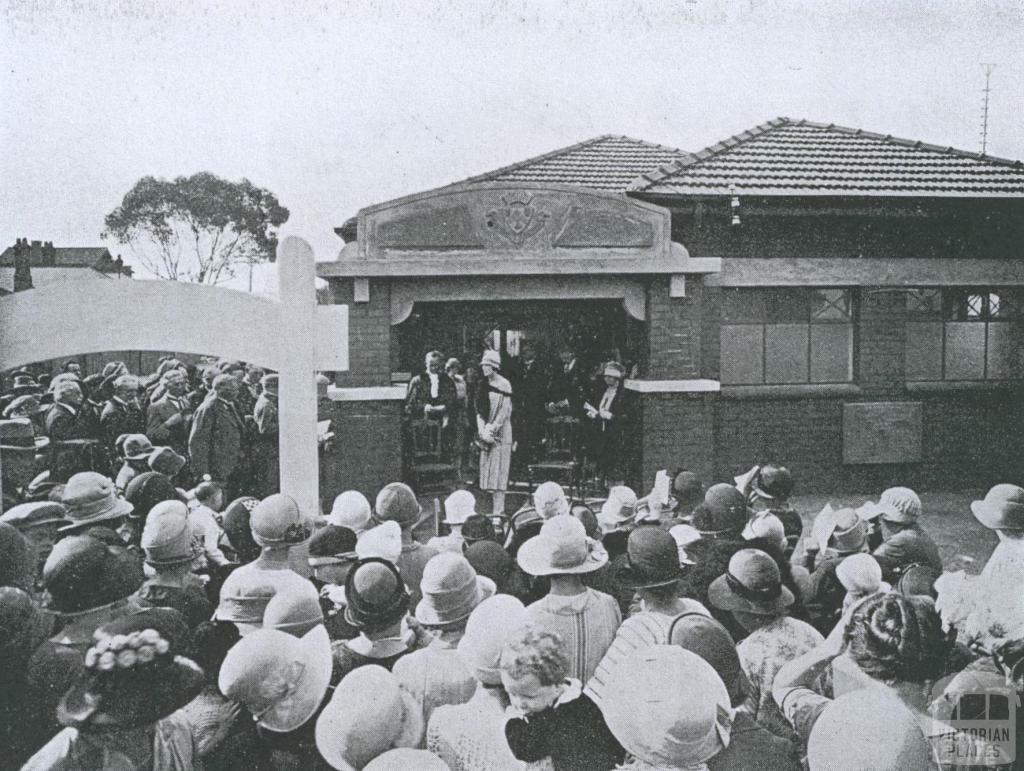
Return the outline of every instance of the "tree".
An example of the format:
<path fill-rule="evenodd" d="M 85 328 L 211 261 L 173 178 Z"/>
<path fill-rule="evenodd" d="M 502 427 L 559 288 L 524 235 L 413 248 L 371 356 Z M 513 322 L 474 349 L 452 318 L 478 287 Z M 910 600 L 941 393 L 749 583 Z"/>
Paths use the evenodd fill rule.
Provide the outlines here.
<path fill-rule="evenodd" d="M 245 178 L 235 183 L 207 172 L 201 172 L 188 177 L 180 176 L 171 181 L 148 176 L 141 178 L 125 196 L 120 205 L 106 215 L 104 235 L 128 245 L 143 267 L 159 278 L 213 285 L 233 277 L 240 266 L 249 265 L 251 287 L 252 265 L 274 260 L 277 246 L 277 228 L 289 218 L 289 210 L 281 206 L 274 194 L 256 186 Z"/>

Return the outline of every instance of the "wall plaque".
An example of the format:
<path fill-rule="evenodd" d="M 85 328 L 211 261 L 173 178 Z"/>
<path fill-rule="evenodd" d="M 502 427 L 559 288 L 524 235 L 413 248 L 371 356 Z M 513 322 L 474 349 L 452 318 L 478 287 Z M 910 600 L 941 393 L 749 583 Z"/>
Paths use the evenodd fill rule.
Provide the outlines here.
<path fill-rule="evenodd" d="M 923 422 L 921 402 L 860 402 L 845 404 L 843 411 L 843 459 L 845 464 L 887 464 L 920 462 L 922 458 L 922 444 Z"/>

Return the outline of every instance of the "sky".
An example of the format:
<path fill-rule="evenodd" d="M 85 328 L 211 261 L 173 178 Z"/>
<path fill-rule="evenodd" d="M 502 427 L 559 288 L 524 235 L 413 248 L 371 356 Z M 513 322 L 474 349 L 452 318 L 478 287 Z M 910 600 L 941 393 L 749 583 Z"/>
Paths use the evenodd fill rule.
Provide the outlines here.
<path fill-rule="evenodd" d="M 22 236 L 68 246 L 105 245 L 130 259 L 126 246 L 102 240 L 103 218 L 144 174 L 170 178 L 206 170 L 230 179 L 246 178 L 274 192 L 292 214 L 280 233 L 306 238 L 319 260 L 335 259 L 342 243 L 332 230 L 367 205 L 442 185 L 601 134 L 620 134 L 693 151 L 780 115 L 830 123 L 979 151 L 984 61 L 993 63 L 988 153 L 1024 160 L 1024 0 L 495 0 L 429 0 L 146 2 L 135 0 L 0 0 L 0 246 Z M 276 282 L 272 265 L 257 274 L 256 289 L 271 292 Z"/>

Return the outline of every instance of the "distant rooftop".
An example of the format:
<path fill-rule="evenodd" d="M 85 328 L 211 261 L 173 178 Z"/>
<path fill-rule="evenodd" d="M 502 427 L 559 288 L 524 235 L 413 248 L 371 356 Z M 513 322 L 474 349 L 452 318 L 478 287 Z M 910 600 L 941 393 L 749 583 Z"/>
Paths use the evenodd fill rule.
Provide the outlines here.
<path fill-rule="evenodd" d="M 738 194 L 772 196 L 930 196 L 987 198 L 1024 196 L 1024 163 L 845 127 L 782 117 L 750 129 L 682 159 L 674 160 L 654 171 L 642 173 L 630 186 L 628 190 L 653 195 L 719 195 Z"/>
<path fill-rule="evenodd" d="M 117 273 L 132 276 L 132 268 L 124 265 L 120 257 L 114 258 L 106 247 L 54 247 L 51 242 L 32 241 L 29 245 L 30 264 L 31 268 L 76 268 L 91 269 L 104 273 Z M 0 255 L 0 267 L 13 267 L 15 263 L 15 245 L 7 247 Z"/>

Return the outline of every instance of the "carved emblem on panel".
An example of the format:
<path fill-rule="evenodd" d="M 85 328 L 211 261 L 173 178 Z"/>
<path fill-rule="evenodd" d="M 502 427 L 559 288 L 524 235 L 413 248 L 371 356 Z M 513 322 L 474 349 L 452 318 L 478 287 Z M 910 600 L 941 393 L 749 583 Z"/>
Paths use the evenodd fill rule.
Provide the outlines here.
<path fill-rule="evenodd" d="M 500 196 L 500 204 L 486 211 L 484 218 L 484 226 L 490 235 L 513 246 L 551 246 L 552 238 L 551 228 L 552 214 L 542 201 L 537 201 L 535 196 L 526 191 L 513 191 Z"/>

